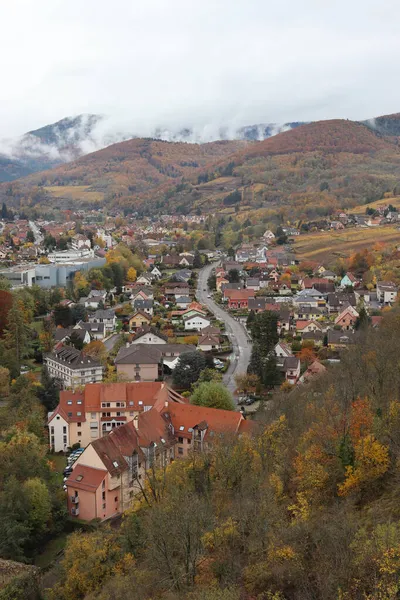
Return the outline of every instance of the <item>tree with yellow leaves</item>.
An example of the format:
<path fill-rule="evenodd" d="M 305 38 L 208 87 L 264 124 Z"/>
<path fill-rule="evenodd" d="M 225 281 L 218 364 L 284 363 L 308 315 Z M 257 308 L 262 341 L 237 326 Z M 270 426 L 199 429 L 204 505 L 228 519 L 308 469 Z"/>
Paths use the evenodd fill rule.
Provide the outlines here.
<path fill-rule="evenodd" d="M 136 281 L 137 277 L 137 272 L 135 268 L 134 267 L 130 267 L 127 272 L 127 280 L 128 282 L 132 282 Z"/>

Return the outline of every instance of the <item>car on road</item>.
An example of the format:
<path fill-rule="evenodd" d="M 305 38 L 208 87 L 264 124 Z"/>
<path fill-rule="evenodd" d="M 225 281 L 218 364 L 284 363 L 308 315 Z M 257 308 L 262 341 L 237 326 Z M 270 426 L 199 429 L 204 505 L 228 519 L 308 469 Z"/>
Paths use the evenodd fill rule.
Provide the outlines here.
<path fill-rule="evenodd" d="M 210 293 L 209 295 L 208 293 L 207 298 L 211 299 L 211 297 L 212 297 Z"/>
<path fill-rule="evenodd" d="M 208 290 L 206 288 L 202 288 L 204 289 L 202 290 L 206 292 Z"/>

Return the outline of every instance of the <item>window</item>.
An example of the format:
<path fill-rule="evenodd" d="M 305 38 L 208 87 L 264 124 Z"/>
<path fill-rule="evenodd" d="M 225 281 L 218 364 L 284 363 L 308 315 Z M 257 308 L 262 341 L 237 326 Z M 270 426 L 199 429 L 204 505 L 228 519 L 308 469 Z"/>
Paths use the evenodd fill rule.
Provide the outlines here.
<path fill-rule="evenodd" d="M 54 426 L 51 426 L 51 434 L 54 434 Z"/>
<path fill-rule="evenodd" d="M 68 400 L 67 403 L 68 405 L 72 405 L 72 400 Z"/>
<path fill-rule="evenodd" d="M 103 503 L 102 508 L 105 509 L 106 509 L 106 505 L 107 504 Z"/>
<path fill-rule="evenodd" d="M 78 422 L 77 425 L 78 428 L 81 427 L 81 422 Z"/>
<path fill-rule="evenodd" d="M 139 406 L 140 405 L 143 405 L 143 401 L 138 401 Z"/>
<path fill-rule="evenodd" d="M 189 439 L 191 438 L 187 439 L 187 443 L 190 444 L 191 444 L 191 439 Z"/>
<path fill-rule="evenodd" d="M 183 437 L 178 437 L 178 443 L 183 444 L 184 442 Z"/>
<path fill-rule="evenodd" d="M 77 416 L 81 416 L 82 414 L 82 413 L 78 411 L 77 414 Z"/>
<path fill-rule="evenodd" d="M 102 489 L 105 489 L 105 480 L 103 480 L 102 483 Z"/>
<path fill-rule="evenodd" d="M 80 437 L 82 436 L 82 432 L 78 432 L 77 434 L 79 438 Z"/>
<path fill-rule="evenodd" d="M 68 417 L 72 417 L 72 412 L 69 412 L 67 413 Z"/>
<path fill-rule="evenodd" d="M 134 411 L 130 411 L 129 414 L 130 416 L 134 416 Z"/>
<path fill-rule="evenodd" d="M 118 502 L 118 497 L 115 497 L 115 502 Z"/>
<path fill-rule="evenodd" d="M 63 444 L 66 445 L 67 443 L 67 436 L 63 436 Z"/>
<path fill-rule="evenodd" d="M 91 417 L 92 419 L 96 418 L 96 413 L 94 412 L 91 413 Z"/>
<path fill-rule="evenodd" d="M 103 490 L 102 495 L 102 499 L 105 500 L 105 493 Z"/>
<path fill-rule="evenodd" d="M 133 498 L 134 492 L 131 490 L 129 493 L 129 497 L 132 498 Z"/>
<path fill-rule="evenodd" d="M 79 399 L 77 402 L 78 405 L 81 405 L 82 403 L 81 399 L 80 401 Z"/>
<path fill-rule="evenodd" d="M 183 449 L 182 447 L 178 447 L 178 453 L 179 455 L 183 455 Z"/>
<path fill-rule="evenodd" d="M 129 401 L 129 405 L 132 406 L 134 405 L 134 402 L 133 401 Z"/>

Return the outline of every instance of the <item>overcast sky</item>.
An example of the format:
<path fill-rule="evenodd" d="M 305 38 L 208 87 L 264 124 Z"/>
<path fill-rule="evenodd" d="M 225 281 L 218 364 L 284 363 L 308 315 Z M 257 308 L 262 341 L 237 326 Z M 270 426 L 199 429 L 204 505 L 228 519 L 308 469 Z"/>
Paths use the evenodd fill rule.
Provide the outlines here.
<path fill-rule="evenodd" d="M 0 137 L 13 136 L 71 115 L 90 112 L 108 114 L 143 130 L 160 125 L 246 124 L 336 118 L 361 119 L 400 111 L 400 2 L 395 0 L 13 0 L 0 2 L 1 36 Z"/>

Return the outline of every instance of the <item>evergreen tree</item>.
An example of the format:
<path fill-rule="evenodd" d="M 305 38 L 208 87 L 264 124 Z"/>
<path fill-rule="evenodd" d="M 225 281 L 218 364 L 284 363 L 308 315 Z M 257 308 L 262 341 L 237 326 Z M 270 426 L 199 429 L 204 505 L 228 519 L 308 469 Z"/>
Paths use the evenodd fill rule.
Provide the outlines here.
<path fill-rule="evenodd" d="M 41 388 L 38 389 L 38 396 L 41 402 L 48 412 L 53 411 L 57 406 L 59 402 L 59 385 L 58 381 L 50 376 L 48 370 L 46 366 L 42 367 L 41 382 Z"/>
<path fill-rule="evenodd" d="M 249 364 L 247 369 L 247 373 L 257 375 L 261 380 L 263 376 L 263 366 L 264 368 L 263 358 L 258 344 L 254 344 L 252 348 L 251 356 Z"/>
<path fill-rule="evenodd" d="M 272 311 L 265 311 L 255 315 L 254 319 L 252 320 L 250 329 L 252 337 L 254 343 L 259 345 L 260 352 L 264 358 L 267 358 L 279 340 L 279 336 L 277 330 L 278 316 L 276 312 Z"/>
<path fill-rule="evenodd" d="M 206 367 L 206 361 L 203 353 L 196 351 L 186 353 L 180 356 L 177 365 L 174 370 L 173 375 L 173 380 L 174 384 L 181 388 L 188 388 L 199 379 L 201 371 Z"/>
<path fill-rule="evenodd" d="M 370 318 L 364 306 L 359 311 L 359 315 L 356 320 L 355 325 L 355 329 L 358 330 L 365 330 L 368 326 L 370 322 Z"/>
<path fill-rule="evenodd" d="M 276 386 L 280 384 L 282 380 L 281 374 L 277 367 L 275 353 L 271 352 L 266 361 L 263 367 L 262 375 L 262 379 L 263 383 L 267 389 L 272 389 Z"/>
<path fill-rule="evenodd" d="M 29 351 L 30 331 L 26 321 L 23 304 L 21 300 L 15 299 L 8 313 L 7 321 L 7 325 L 4 336 L 6 348 L 14 353 L 16 361 L 19 366 L 23 358 L 28 355 Z"/>
<path fill-rule="evenodd" d="M 26 241 L 30 243 L 34 243 L 35 239 L 34 234 L 32 230 L 28 230 L 26 237 Z"/>
<path fill-rule="evenodd" d="M 198 250 L 197 249 L 194 256 L 193 267 L 197 269 L 198 269 L 202 267 L 202 259 L 200 254 Z"/>

